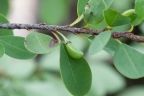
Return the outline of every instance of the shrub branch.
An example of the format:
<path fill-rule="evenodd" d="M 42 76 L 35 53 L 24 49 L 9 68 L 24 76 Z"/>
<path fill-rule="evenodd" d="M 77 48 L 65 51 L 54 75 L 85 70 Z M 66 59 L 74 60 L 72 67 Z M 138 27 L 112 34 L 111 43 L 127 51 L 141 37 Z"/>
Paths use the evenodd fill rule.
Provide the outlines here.
<path fill-rule="evenodd" d="M 56 31 L 61 31 L 70 32 L 74 34 L 81 34 L 86 33 L 84 34 L 98 35 L 100 33 L 106 31 L 104 30 L 94 30 L 86 28 L 81 28 L 71 27 L 67 25 L 65 26 L 48 25 L 42 23 L 40 24 L 23 24 L 9 23 L 11 24 L 4 23 L 0 23 L 0 28 L 9 29 L 28 29 L 26 30 L 34 29 L 38 29 L 45 30 L 54 31 L 58 30 Z M 133 33 L 127 32 L 113 32 L 112 35 L 113 38 L 118 38 L 122 37 L 127 38 L 133 40 L 137 42 L 144 42 L 144 37 L 142 36 L 134 35 Z"/>

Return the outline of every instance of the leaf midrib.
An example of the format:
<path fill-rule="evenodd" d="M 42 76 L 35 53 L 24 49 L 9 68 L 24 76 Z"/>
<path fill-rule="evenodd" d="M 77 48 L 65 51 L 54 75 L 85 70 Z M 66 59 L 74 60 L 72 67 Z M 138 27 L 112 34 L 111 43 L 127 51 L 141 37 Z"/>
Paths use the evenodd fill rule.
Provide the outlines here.
<path fill-rule="evenodd" d="M 100 47 L 103 47 L 103 43 L 101 42 L 101 38 L 98 37 L 98 41 L 101 43 L 98 43 L 102 46 Z"/>
<path fill-rule="evenodd" d="M 126 55 L 128 58 L 133 68 L 138 75 L 139 75 L 139 73 L 136 69 L 134 64 L 130 58 L 125 48 L 123 47 L 125 46 L 122 46 L 126 54 Z"/>
<path fill-rule="evenodd" d="M 37 40 L 41 48 L 46 52 L 48 51 L 42 46 L 42 44 L 40 42 L 40 41 L 36 34 L 35 35 Z"/>
<path fill-rule="evenodd" d="M 111 23 L 110 25 L 111 27 L 118 16 L 120 14 L 117 14 Z"/>
<path fill-rule="evenodd" d="M 101 0 L 103 3 L 105 7 L 106 9 L 107 7 L 107 6 L 104 0 Z"/>
<path fill-rule="evenodd" d="M 70 64 L 70 62 L 66 52 L 66 50 L 64 51 L 68 61 L 69 66 L 71 70 L 71 72 L 75 81 L 77 88 L 80 94 L 80 92 L 79 88 L 77 82 L 77 81 L 75 77 L 74 73 Z M 66 49 L 64 47 L 63 45 L 63 49 Z"/>
<path fill-rule="evenodd" d="M 0 41 L 2 42 L 9 46 L 19 50 L 22 51 L 27 52 L 25 53 L 30 53 L 17 47 L 13 46 L 8 43 L 1 40 Z"/>

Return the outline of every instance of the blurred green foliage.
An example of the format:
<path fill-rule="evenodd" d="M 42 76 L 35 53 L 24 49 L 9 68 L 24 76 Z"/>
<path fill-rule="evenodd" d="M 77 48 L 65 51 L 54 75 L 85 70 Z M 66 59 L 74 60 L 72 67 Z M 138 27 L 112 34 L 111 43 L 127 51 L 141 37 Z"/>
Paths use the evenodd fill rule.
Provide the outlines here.
<path fill-rule="evenodd" d="M 9 8 L 9 0 L 0 0 L 0 13 L 6 16 L 8 12 Z"/>
<path fill-rule="evenodd" d="M 67 20 L 69 12 L 69 7 L 70 1 L 68 0 L 42 0 L 40 3 L 39 14 L 40 20 L 45 23 L 47 24 L 54 25 L 62 23 L 66 20 Z"/>

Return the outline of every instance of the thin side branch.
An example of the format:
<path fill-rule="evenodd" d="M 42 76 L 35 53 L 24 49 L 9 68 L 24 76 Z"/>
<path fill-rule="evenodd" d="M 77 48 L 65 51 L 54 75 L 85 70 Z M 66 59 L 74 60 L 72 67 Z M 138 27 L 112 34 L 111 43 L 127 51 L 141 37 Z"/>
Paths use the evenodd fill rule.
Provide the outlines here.
<path fill-rule="evenodd" d="M 45 30 L 54 31 L 58 30 L 56 31 L 61 31 L 70 32 L 74 34 L 81 34 L 86 33 L 84 34 L 98 35 L 100 33 L 106 31 L 104 30 L 95 30 L 83 28 L 78 28 L 66 26 L 58 26 L 54 25 L 38 24 L 17 24 L 13 23 L 9 24 L 5 23 L 0 23 L 0 28 L 9 29 L 28 29 L 26 30 L 34 29 L 38 29 Z M 134 33 L 126 32 L 113 32 L 112 35 L 113 38 L 118 38 L 122 37 L 127 38 L 133 40 L 137 42 L 144 42 L 144 38 L 143 36 L 139 36 L 132 34 Z"/>

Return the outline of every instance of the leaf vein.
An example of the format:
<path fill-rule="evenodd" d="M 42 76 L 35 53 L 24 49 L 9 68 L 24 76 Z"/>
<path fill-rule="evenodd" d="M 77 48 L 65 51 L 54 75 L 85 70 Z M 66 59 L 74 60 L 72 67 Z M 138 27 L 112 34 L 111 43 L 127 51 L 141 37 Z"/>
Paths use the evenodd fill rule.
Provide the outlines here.
<path fill-rule="evenodd" d="M 1 40 L 0 41 L 2 42 L 9 46 L 10 46 L 21 51 L 23 51 L 27 53 L 30 53 L 17 47 L 11 45 Z"/>
<path fill-rule="evenodd" d="M 71 70 L 71 72 L 75 81 L 77 88 L 80 94 L 80 91 L 78 87 L 77 81 L 75 77 L 74 73 L 70 64 L 70 62 L 68 56 L 66 56 L 68 61 L 69 66 Z M 66 51 L 64 51 L 66 55 L 67 55 Z"/>
<path fill-rule="evenodd" d="M 102 1 L 104 5 L 106 9 L 107 7 L 107 6 L 104 0 L 102 0 Z"/>
<path fill-rule="evenodd" d="M 135 66 L 129 56 L 125 48 L 123 47 L 124 50 L 129 60 L 132 65 L 133 68 L 137 73 L 139 76 L 139 72 L 136 70 Z"/>
<path fill-rule="evenodd" d="M 36 34 L 35 35 L 37 40 L 42 49 L 46 51 L 47 53 L 47 51 L 42 45 L 40 42 L 40 41 Z"/>
<path fill-rule="evenodd" d="M 118 14 L 117 14 L 110 25 L 111 27 L 112 25 L 118 16 Z"/>

